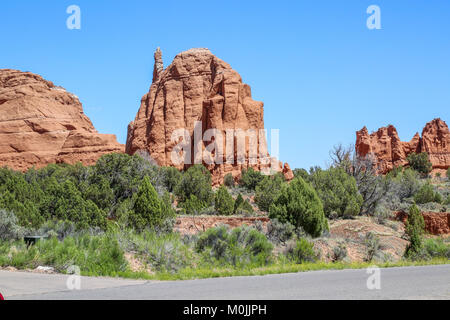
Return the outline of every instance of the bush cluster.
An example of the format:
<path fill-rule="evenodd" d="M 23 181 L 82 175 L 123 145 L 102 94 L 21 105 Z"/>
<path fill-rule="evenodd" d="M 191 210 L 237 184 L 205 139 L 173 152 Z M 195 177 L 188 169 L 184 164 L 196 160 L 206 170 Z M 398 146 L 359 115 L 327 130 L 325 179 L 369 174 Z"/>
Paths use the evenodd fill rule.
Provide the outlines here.
<path fill-rule="evenodd" d="M 248 190 L 255 190 L 258 184 L 264 177 L 262 173 L 258 171 L 256 171 L 252 168 L 250 166 L 250 168 L 242 170 L 240 179 L 239 184 Z"/>
<path fill-rule="evenodd" d="M 244 226 L 237 228 L 231 230 L 225 226 L 221 226 L 212 228 L 201 234 L 196 244 L 196 251 L 203 256 L 205 260 L 215 264 L 219 263 L 226 264 L 238 267 L 244 267 L 248 265 L 261 266 L 265 265 L 271 261 L 273 245 L 267 239 L 265 235 L 250 227 Z"/>
<path fill-rule="evenodd" d="M 314 244 L 306 239 L 305 238 L 301 238 L 292 243 L 289 243 L 285 250 L 285 254 L 288 259 L 293 262 L 299 264 L 306 262 L 315 262 L 317 259 L 317 255 L 314 250 Z"/>
<path fill-rule="evenodd" d="M 270 208 L 270 206 L 280 194 L 282 186 L 285 182 L 284 177 L 279 173 L 271 176 L 264 176 L 262 180 L 256 185 L 255 190 L 255 203 L 258 205 L 259 209 L 267 212 Z"/>
<path fill-rule="evenodd" d="M 270 207 L 269 214 L 270 218 L 276 218 L 283 222 L 289 222 L 297 228 L 302 228 L 310 235 L 314 237 L 318 237 L 326 230 L 328 230 L 328 223 L 325 217 L 322 203 L 316 192 L 311 185 L 304 181 L 300 176 L 291 181 L 288 185 L 284 184 L 279 196 Z"/>
<path fill-rule="evenodd" d="M 435 192 L 433 187 L 430 183 L 426 183 L 414 194 L 414 199 L 417 204 L 423 204 L 431 202 L 441 203 L 442 201 L 442 197 L 439 192 Z"/>
<path fill-rule="evenodd" d="M 417 154 L 413 152 L 413 153 L 409 154 L 407 158 L 409 164 L 411 168 L 415 170 L 421 174 L 426 176 L 431 171 L 432 167 L 432 165 L 426 152 L 424 152 Z"/>
<path fill-rule="evenodd" d="M 156 224 L 149 218 L 153 213 L 159 214 L 161 210 L 153 208 L 151 212 L 145 212 L 143 202 L 144 198 L 143 193 L 148 193 L 147 197 L 150 202 L 151 197 L 162 210 L 169 210 L 167 200 L 160 203 L 166 190 L 165 169 L 154 166 L 139 156 L 131 156 L 124 154 L 109 154 L 100 158 L 94 166 L 86 167 L 80 164 L 72 165 L 58 165 L 52 164 L 39 170 L 31 169 L 24 173 L 14 171 L 4 168 L 0 169 L 0 208 L 14 213 L 18 220 L 18 224 L 24 227 L 38 229 L 45 221 L 72 221 L 78 230 L 86 230 L 93 227 L 98 227 L 105 230 L 107 225 L 107 217 L 114 218 L 121 217 L 123 221 L 129 221 L 134 226 L 141 228 L 144 224 L 151 227 Z"/>
<path fill-rule="evenodd" d="M 311 173 L 309 177 L 310 182 L 317 192 L 323 204 L 325 214 L 328 218 L 345 217 L 355 216 L 359 214 L 363 203 L 363 199 L 357 187 L 355 178 L 347 174 L 343 168 L 337 167 L 332 167 L 327 170 L 323 170 L 319 168 L 314 169 Z"/>

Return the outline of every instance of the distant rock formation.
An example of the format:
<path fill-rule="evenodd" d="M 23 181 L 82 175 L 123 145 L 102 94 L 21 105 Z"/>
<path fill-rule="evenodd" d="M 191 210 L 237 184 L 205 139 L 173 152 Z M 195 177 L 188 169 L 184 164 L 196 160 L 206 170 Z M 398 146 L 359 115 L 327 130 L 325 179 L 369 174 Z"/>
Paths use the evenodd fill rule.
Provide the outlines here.
<path fill-rule="evenodd" d="M 426 124 L 422 132 L 422 137 L 417 132 L 410 142 L 400 141 L 396 128 L 391 125 L 379 129 L 375 132 L 369 134 L 367 128 L 363 127 L 361 130 L 356 132 L 356 141 L 355 148 L 358 155 L 365 156 L 369 154 L 373 155 L 376 162 L 377 172 L 384 174 L 398 166 L 404 166 L 408 164 L 407 157 L 412 152 L 418 153 L 427 152 L 430 160 L 434 169 L 446 169 L 450 167 L 450 133 L 447 124 L 442 120 L 438 118 Z"/>
<path fill-rule="evenodd" d="M 265 136 L 259 130 L 264 130 L 263 103 L 252 99 L 250 86 L 241 82 L 241 76 L 226 63 L 215 56 L 207 49 L 191 49 L 177 55 L 169 66 L 164 71 L 161 52 L 158 48 L 154 55 L 155 61 L 152 84 L 148 93 L 143 96 L 135 120 L 129 124 L 126 148 L 127 153 L 145 152 L 161 166 L 173 166 L 179 169 L 185 169 L 195 163 L 202 163 L 211 171 L 214 185 L 222 183 L 225 175 L 230 172 L 236 179 L 240 174 L 241 169 L 251 167 L 257 170 L 269 169 L 271 159 L 264 149 L 266 145 Z M 229 129 L 235 131 L 252 129 L 257 133 L 254 137 L 258 148 L 258 155 L 250 155 L 248 137 L 245 149 L 246 156 L 243 160 L 237 152 L 237 141 Z M 185 161 L 173 163 L 173 153 L 181 141 L 172 137 L 181 129 L 192 140 L 181 138 L 193 150 L 192 154 L 185 154 Z M 203 138 L 208 129 L 217 129 L 218 133 L 210 137 L 210 144 L 203 141 L 195 143 L 195 133 L 197 129 Z M 206 162 L 201 156 L 198 162 L 194 150 L 200 150 L 204 153 L 209 152 L 210 156 L 224 161 Z M 286 177 L 292 177 L 292 172 L 288 166 L 283 167 L 278 161 L 275 171 L 284 171 Z M 213 150 L 206 148 L 213 142 L 216 146 Z M 227 157 L 227 151 L 234 151 Z"/>
<path fill-rule="evenodd" d="M 6 166 L 16 170 L 24 171 L 34 166 L 38 168 L 51 163 L 75 163 L 79 161 L 86 165 L 94 164 L 99 157 L 107 153 L 124 152 L 124 146 L 117 142 L 114 134 L 99 134 L 93 126 L 90 120 L 83 112 L 82 106 L 78 98 L 74 95 L 33 73 L 7 69 L 0 69 L 0 166 Z"/>

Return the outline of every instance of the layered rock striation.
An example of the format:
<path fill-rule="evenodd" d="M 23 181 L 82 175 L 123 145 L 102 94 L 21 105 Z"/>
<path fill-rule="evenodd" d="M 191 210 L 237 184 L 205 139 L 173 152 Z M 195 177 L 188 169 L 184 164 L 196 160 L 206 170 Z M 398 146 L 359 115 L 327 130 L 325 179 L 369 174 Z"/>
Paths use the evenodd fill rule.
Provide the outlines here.
<path fill-rule="evenodd" d="M 86 165 L 93 165 L 98 158 L 107 153 L 124 152 L 124 146 L 117 142 L 115 135 L 109 134 L 99 134 L 95 129 L 90 120 L 83 112 L 82 106 L 78 98 L 74 95 L 33 73 L 7 69 L 0 69 L 0 165 L 23 171 L 33 167 L 39 168 L 51 163 L 72 163 L 81 162 Z"/>

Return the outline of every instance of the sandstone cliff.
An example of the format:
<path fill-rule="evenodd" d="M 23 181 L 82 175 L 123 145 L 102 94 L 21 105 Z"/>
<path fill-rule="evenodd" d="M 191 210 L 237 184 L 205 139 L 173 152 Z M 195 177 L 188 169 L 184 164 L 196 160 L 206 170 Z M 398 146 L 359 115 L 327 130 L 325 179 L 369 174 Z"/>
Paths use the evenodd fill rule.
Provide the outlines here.
<path fill-rule="evenodd" d="M 221 184 L 226 173 L 231 173 L 235 178 L 239 177 L 242 168 L 252 167 L 257 170 L 269 170 L 271 160 L 267 151 L 265 136 L 260 130 L 264 130 L 263 103 L 252 99 L 250 86 L 242 82 L 241 76 L 226 63 L 212 54 L 208 49 L 192 49 L 178 54 L 167 68 L 163 69 L 162 54 L 158 47 L 154 55 L 155 63 L 153 74 L 153 82 L 148 93 L 143 96 L 140 107 L 134 121 L 129 124 L 126 153 L 147 152 L 154 161 L 163 166 L 174 166 L 180 169 L 185 169 L 195 163 L 203 163 L 213 175 L 213 184 Z M 248 132 L 249 128 L 255 136 L 245 138 L 244 156 L 240 156 L 236 132 Z M 292 178 L 292 172 L 288 166 L 283 167 L 275 160 L 276 166 L 271 168 L 277 171 L 283 171 L 287 178 Z M 205 140 L 199 142 L 196 135 L 205 138 L 212 129 L 218 130 Z M 174 161 L 174 153 L 182 155 L 184 161 Z M 177 149 L 181 141 L 185 150 L 190 149 L 190 153 Z M 181 129 L 184 133 L 183 137 L 173 135 Z M 257 145 L 257 153 L 251 151 L 253 145 Z M 201 151 L 199 157 L 197 151 Z"/>
<path fill-rule="evenodd" d="M 388 172 L 397 166 L 403 166 L 408 164 L 407 157 L 412 152 L 418 153 L 423 152 L 427 152 L 430 160 L 434 169 L 446 169 L 450 167 L 450 133 L 447 124 L 442 120 L 438 118 L 426 124 L 422 132 L 422 137 L 417 132 L 410 142 L 400 141 L 397 131 L 394 126 L 383 127 L 370 134 L 366 127 L 356 132 L 356 141 L 355 148 L 358 155 L 363 156 L 370 154 L 374 156 L 378 172 L 383 174 Z"/>
<path fill-rule="evenodd" d="M 33 166 L 38 168 L 51 163 L 74 163 L 80 161 L 86 165 L 94 164 L 97 159 L 105 153 L 124 152 L 124 146 L 117 142 L 115 135 L 99 134 L 93 126 L 90 120 L 83 112 L 82 105 L 76 96 L 35 74 L 7 69 L 0 69 L 0 166 L 6 166 L 16 170 L 25 170 Z"/>

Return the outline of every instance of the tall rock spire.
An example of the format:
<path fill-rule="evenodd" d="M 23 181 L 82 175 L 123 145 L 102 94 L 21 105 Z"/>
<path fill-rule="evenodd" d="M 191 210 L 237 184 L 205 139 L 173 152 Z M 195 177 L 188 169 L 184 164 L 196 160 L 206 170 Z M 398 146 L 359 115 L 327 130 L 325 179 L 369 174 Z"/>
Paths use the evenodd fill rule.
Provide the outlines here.
<path fill-rule="evenodd" d="M 154 55 L 154 63 L 153 78 L 152 82 L 156 82 L 159 78 L 160 73 L 162 72 L 164 68 L 163 63 L 162 57 L 162 53 L 159 47 L 158 47 L 155 52 Z"/>
<path fill-rule="evenodd" d="M 228 64 L 215 56 L 207 48 L 194 48 L 178 54 L 170 65 L 163 71 L 161 51 L 155 51 L 155 69 L 153 82 L 148 93 L 141 100 L 141 105 L 134 121 L 129 124 L 126 152 L 132 154 L 146 151 L 160 166 L 173 166 L 179 169 L 186 169 L 194 163 L 202 163 L 212 174 L 212 184 L 217 185 L 223 183 L 224 176 L 230 173 L 236 180 L 243 169 L 252 168 L 263 172 L 282 171 L 284 166 L 269 157 L 264 131 L 263 103 L 252 99 L 250 86 L 243 83 L 240 75 Z M 192 151 L 184 153 L 184 159 L 174 161 L 174 155 L 181 155 L 177 150 L 180 141 L 172 138 L 181 128 L 188 136 L 186 148 Z M 293 177 L 292 172 L 287 165 L 283 172 L 288 180 Z M 244 143 L 238 143 L 240 133 L 249 133 L 248 137 L 241 139 Z M 207 133 L 216 132 L 207 138 Z M 197 140 L 198 131 L 201 138 Z"/>

